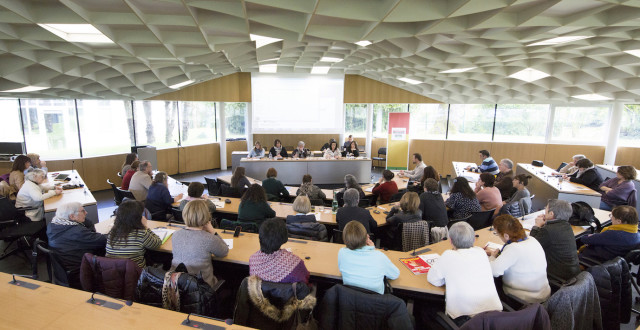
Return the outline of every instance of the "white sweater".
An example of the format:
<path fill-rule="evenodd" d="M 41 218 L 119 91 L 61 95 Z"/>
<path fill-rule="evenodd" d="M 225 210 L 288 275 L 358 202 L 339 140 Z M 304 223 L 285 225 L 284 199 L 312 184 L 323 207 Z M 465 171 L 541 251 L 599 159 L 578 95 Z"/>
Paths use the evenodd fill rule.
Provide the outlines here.
<path fill-rule="evenodd" d="M 451 318 L 455 318 L 466 315 L 471 316 L 487 311 L 502 311 L 502 305 L 496 290 L 488 258 L 484 250 L 478 247 L 473 247 L 468 249 L 450 250 L 445 251 L 428 272 L 427 278 L 430 283 L 436 286 L 446 285 L 446 312 Z"/>
<path fill-rule="evenodd" d="M 19 191 L 16 198 L 16 207 L 30 207 L 37 208 L 37 210 L 26 211 L 25 215 L 33 221 L 41 221 L 44 217 L 44 200 L 49 198 L 55 196 L 55 190 L 48 190 L 48 187 L 41 186 L 30 180 L 25 180 L 25 181 L 22 187 Z"/>
<path fill-rule="evenodd" d="M 505 246 L 501 254 L 490 262 L 494 277 L 503 276 L 503 289 L 505 293 L 515 296 L 529 303 L 539 303 L 545 301 L 549 298 L 551 291 L 548 281 L 546 271 L 547 265 L 544 251 L 539 242 L 534 237 L 530 237 L 522 242 L 514 242 Z"/>

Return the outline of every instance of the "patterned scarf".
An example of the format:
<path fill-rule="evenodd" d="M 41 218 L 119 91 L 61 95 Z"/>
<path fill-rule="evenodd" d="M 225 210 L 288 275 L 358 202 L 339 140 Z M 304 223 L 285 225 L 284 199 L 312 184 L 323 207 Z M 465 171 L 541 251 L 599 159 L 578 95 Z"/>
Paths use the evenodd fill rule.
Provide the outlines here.
<path fill-rule="evenodd" d="M 61 218 L 57 216 L 56 216 L 52 219 L 51 224 L 64 225 L 70 226 L 75 225 L 82 225 L 81 223 L 77 222 L 67 219 Z"/>

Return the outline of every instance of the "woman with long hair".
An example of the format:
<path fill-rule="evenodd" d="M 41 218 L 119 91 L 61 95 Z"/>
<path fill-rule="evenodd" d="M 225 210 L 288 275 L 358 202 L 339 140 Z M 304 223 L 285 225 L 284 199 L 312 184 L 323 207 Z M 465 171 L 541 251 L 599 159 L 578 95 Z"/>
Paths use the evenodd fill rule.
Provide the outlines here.
<path fill-rule="evenodd" d="M 9 178 L 9 183 L 11 190 L 11 194 L 16 194 L 22 187 L 25 181 L 25 170 L 31 167 L 31 162 L 30 158 L 24 155 L 20 155 L 16 157 L 13 163 Z"/>
<path fill-rule="evenodd" d="M 448 208 L 452 210 L 452 219 L 461 219 L 470 216 L 472 212 L 477 212 L 481 211 L 481 207 L 475 193 L 471 188 L 466 178 L 462 177 L 456 177 L 453 186 L 450 192 L 450 196 L 445 203 Z"/>
<path fill-rule="evenodd" d="M 244 191 L 245 187 L 248 187 L 252 185 L 245 175 L 245 168 L 243 167 L 237 167 L 233 174 L 231 178 L 231 188 L 234 188 L 240 191 Z"/>
<path fill-rule="evenodd" d="M 275 217 L 276 213 L 267 202 L 266 192 L 263 187 L 257 184 L 252 184 L 243 195 L 238 210 L 238 220 L 243 221 L 255 222 L 259 225 L 266 219 Z"/>
<path fill-rule="evenodd" d="M 113 226 L 108 235 L 106 247 L 106 257 L 115 258 L 128 258 L 135 262 L 139 267 L 144 268 L 146 265 L 145 255 L 146 249 L 157 249 L 162 243 L 161 239 L 147 227 L 147 219 L 143 216 L 144 208 L 142 202 L 128 200 L 121 203 L 116 212 L 116 217 Z"/>
<path fill-rule="evenodd" d="M 128 154 L 127 155 L 125 161 L 122 166 L 122 168 L 120 173 L 123 177 L 131 168 L 131 165 L 133 162 L 138 160 L 138 157 L 136 153 L 130 153 Z"/>
<path fill-rule="evenodd" d="M 272 157 L 277 159 L 286 158 L 288 157 L 288 154 L 286 148 L 282 146 L 282 144 L 280 140 L 275 138 L 274 145 L 269 151 Z"/>

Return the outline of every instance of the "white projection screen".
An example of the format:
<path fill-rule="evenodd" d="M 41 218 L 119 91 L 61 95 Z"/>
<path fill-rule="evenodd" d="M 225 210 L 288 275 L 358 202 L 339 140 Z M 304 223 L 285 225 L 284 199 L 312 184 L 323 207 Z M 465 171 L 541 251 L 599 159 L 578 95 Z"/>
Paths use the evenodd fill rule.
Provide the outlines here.
<path fill-rule="evenodd" d="M 343 124 L 344 75 L 280 74 L 268 74 L 252 73 L 251 77 L 252 99 L 252 129 L 253 133 L 275 134 L 280 133 L 298 134 L 311 133 L 341 133 Z"/>

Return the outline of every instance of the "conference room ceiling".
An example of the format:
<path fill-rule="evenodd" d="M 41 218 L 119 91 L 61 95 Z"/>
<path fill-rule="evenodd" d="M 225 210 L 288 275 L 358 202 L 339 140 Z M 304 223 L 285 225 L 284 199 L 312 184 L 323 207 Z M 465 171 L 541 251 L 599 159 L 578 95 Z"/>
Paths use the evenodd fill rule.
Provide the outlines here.
<path fill-rule="evenodd" d="M 238 72 L 259 72 L 259 66 L 277 68 L 277 73 L 310 73 L 313 68 L 330 67 L 328 73 L 360 75 L 448 103 L 569 103 L 582 101 L 572 96 L 597 94 L 605 98 L 633 102 L 640 101 L 640 59 L 632 54 L 635 49 L 640 57 L 640 0 L 289 0 L 0 0 L 0 92 L 31 86 L 45 89 L 29 92 L 1 92 L 0 97 L 36 97 L 142 99 L 173 91 L 169 86 L 191 80 L 199 82 Z M 111 41 L 107 43 L 69 42 L 37 24 L 91 24 Z M 534 69 L 550 75 L 529 83 L 509 76 L 526 69 Z M 583 37 L 579 40 L 553 45 L 531 45 L 557 37 Z M 249 34 L 280 39 L 264 45 L 251 39 Z M 441 73 L 446 70 L 472 68 L 467 72 Z M 365 40 L 373 43 L 365 47 L 354 43 Z M 327 62 L 323 57 L 339 58 L 340 62 Z M 410 78 L 417 84 L 405 83 L 398 78 Z"/>

